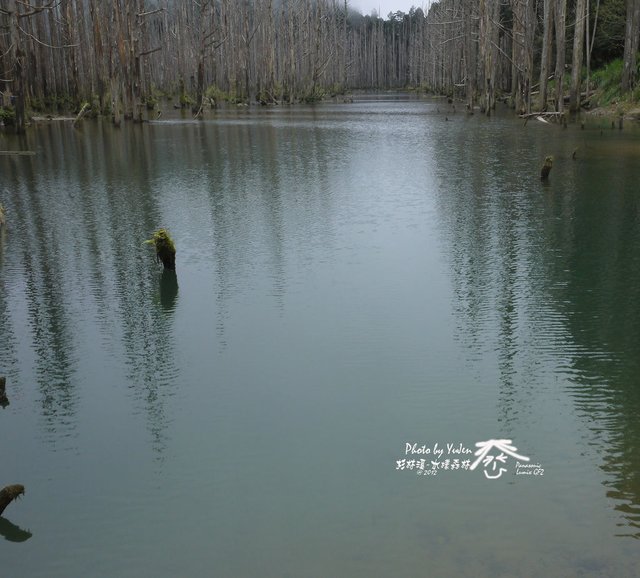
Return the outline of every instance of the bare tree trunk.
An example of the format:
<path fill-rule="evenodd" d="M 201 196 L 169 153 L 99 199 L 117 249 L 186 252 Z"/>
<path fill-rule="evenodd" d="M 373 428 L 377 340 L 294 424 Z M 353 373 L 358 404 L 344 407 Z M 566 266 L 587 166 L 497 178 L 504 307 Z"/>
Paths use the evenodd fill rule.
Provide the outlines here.
<path fill-rule="evenodd" d="M 570 112 L 578 112 L 580 108 L 580 95 L 582 66 L 584 54 L 585 21 L 586 17 L 586 0 L 577 0 L 576 7 L 573 52 L 572 69 L 570 93 Z"/>
<path fill-rule="evenodd" d="M 481 108 L 486 115 L 490 116 L 492 110 L 495 106 L 495 92 L 497 72 L 497 60 L 498 30 L 500 14 L 500 6 L 498 0 L 480 0 L 480 31 L 479 35 L 480 47 L 480 53 L 482 61 L 483 73 L 483 87 Z"/>
<path fill-rule="evenodd" d="M 463 17 L 464 37 L 465 41 L 464 48 L 465 70 L 466 104 L 468 110 L 472 111 L 475 104 L 476 90 L 476 76 L 477 70 L 476 61 L 476 46 L 473 40 L 473 24 L 474 20 L 472 12 L 473 3 L 469 2 L 465 2 L 463 8 Z"/>
<path fill-rule="evenodd" d="M 547 106 L 548 79 L 551 63 L 553 16 L 554 12 L 553 7 L 554 0 L 544 0 L 544 22 L 540 76 L 540 92 L 539 109 L 546 112 Z"/>
<path fill-rule="evenodd" d="M 623 63 L 623 71 L 621 85 L 622 90 L 626 92 L 634 88 L 636 80 L 636 61 L 638 49 L 640 26 L 640 0 L 627 0 L 627 14 L 625 36 L 624 56 Z"/>
<path fill-rule="evenodd" d="M 521 114 L 531 112 L 531 89 L 533 70 L 533 46 L 535 26 L 534 0 L 511 0 L 513 15 L 513 49 L 512 68 L 515 81 L 513 89 L 514 93 L 516 110 Z"/>
<path fill-rule="evenodd" d="M 590 24 L 590 2 L 587 3 L 587 24 L 586 39 L 587 45 L 586 68 L 586 75 L 587 97 L 589 99 L 590 87 L 591 57 L 594 44 L 597 27 L 599 12 L 600 0 L 597 0 L 596 5 L 593 29 L 591 33 L 589 28 Z"/>
<path fill-rule="evenodd" d="M 24 66 L 25 64 L 25 54 L 19 29 L 19 10 L 17 0 L 9 0 L 8 12 L 9 12 L 10 59 L 10 63 L 13 67 L 13 86 L 11 92 L 13 92 L 15 112 L 15 133 L 20 134 L 25 133 L 25 83 L 26 83 Z"/>
<path fill-rule="evenodd" d="M 564 112 L 564 74 L 565 64 L 566 12 L 566 0 L 555 0 L 555 14 L 556 46 L 556 62 L 554 78 L 555 78 L 556 92 L 555 96 L 556 104 L 556 112 Z"/>

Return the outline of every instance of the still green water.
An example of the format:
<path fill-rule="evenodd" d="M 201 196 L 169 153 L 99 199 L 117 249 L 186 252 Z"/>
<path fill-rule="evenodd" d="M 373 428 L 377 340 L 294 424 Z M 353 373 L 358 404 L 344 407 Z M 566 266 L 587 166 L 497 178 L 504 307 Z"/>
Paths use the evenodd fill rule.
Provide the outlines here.
<path fill-rule="evenodd" d="M 10 405 L 0 412 L 0 484 L 23 483 L 28 493 L 0 518 L 0 574 L 4 577 L 220 577 L 636 576 L 640 556 L 640 131 L 612 131 L 604 121 L 590 121 L 585 130 L 522 122 L 507 114 L 486 118 L 455 113 L 441 102 L 368 98 L 346 105 L 224 112 L 202 122 L 178 119 L 121 128 L 86 121 L 80 130 L 59 122 L 36 126 L 23 141 L 0 135 L 0 149 L 34 149 L 36 157 L 0 157 L 0 199 L 7 209 L 7 227 L 0 246 L 0 375 L 6 375 Z M 460 464 L 475 455 L 448 453 L 446 444 L 476 452 L 476 442 L 508 438 L 536 470 L 517 468 L 516 457 L 492 461 L 508 471 L 491 480 L 492 463 L 469 470 Z M 145 240 L 160 225 L 169 228 L 178 246 L 176 277 L 159 269 Z M 556 158 L 548 185 L 540 182 L 538 171 L 546 154 Z M 427 460 L 424 469 L 398 469 L 402 459 Z M 405 455 L 406 443 L 445 453 Z"/>

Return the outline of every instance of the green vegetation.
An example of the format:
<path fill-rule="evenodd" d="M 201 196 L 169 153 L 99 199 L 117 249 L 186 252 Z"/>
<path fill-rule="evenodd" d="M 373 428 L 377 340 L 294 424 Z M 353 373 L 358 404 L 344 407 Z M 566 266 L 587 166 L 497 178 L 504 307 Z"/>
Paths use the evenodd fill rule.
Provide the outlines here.
<path fill-rule="evenodd" d="M 591 102 L 597 106 L 607 106 L 619 100 L 621 95 L 621 83 L 623 68 L 623 60 L 619 58 L 610 62 L 592 74 L 591 81 L 596 93 Z"/>
<path fill-rule="evenodd" d="M 148 110 L 155 110 L 158 104 L 158 98 L 153 94 L 149 94 L 143 99 L 143 103 L 147 109 Z"/>
<path fill-rule="evenodd" d="M 180 93 L 179 101 L 181 108 L 187 108 L 193 105 L 195 102 L 191 96 L 185 92 L 184 91 L 181 95 Z"/>
<path fill-rule="evenodd" d="M 0 123 L 2 123 L 6 126 L 13 126 L 15 122 L 15 110 L 12 108 L 5 108 L 0 106 Z"/>
<path fill-rule="evenodd" d="M 217 86 L 213 85 L 207 88 L 205 92 L 205 99 L 208 99 L 211 105 L 215 107 L 218 103 L 225 102 L 232 104 L 239 104 L 244 103 L 244 99 L 238 96 L 235 91 L 227 92 L 220 89 Z"/>
<path fill-rule="evenodd" d="M 592 107 L 607 107 L 613 105 L 625 105 L 627 106 L 640 101 L 640 87 L 637 86 L 633 91 L 623 93 L 621 89 L 621 83 L 623 72 L 623 59 L 617 58 L 592 73 L 590 82 L 591 88 L 595 93 L 591 100 Z M 637 60 L 637 68 L 636 77 L 640 77 L 640 56 Z"/>

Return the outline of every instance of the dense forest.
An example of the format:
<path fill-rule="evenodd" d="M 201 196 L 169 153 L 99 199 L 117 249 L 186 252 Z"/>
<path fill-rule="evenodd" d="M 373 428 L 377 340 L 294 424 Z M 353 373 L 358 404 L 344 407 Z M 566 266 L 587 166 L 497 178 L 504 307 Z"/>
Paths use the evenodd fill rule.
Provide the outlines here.
<path fill-rule="evenodd" d="M 428 3 L 428 8 L 387 14 L 387 18 L 357 13 L 346 0 L 0 0 L 0 119 L 23 132 L 29 111 L 79 111 L 83 106 L 95 114 L 109 114 L 118 125 L 122 118 L 141 120 L 146 109 L 154 109 L 161 98 L 168 97 L 197 114 L 222 102 L 272 104 L 311 101 L 357 89 L 413 88 L 465 99 L 467 106 L 490 113 L 498 98 L 504 98 L 520 113 L 536 110 L 564 111 L 565 103 L 574 112 L 589 99 L 591 69 L 619 58 L 619 89 L 635 97 L 640 31 L 640 0 L 442 0 Z"/>

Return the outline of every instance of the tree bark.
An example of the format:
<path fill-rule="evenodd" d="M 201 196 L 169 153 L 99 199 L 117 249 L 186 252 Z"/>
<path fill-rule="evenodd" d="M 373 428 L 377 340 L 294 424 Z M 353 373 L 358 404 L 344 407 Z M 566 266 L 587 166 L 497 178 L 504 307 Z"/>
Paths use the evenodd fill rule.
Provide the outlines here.
<path fill-rule="evenodd" d="M 10 46 L 10 62 L 13 68 L 13 86 L 11 92 L 13 93 L 15 114 L 15 132 L 22 135 L 25 131 L 25 72 L 24 68 L 25 60 L 25 54 L 19 29 L 19 9 L 17 0 L 9 0 L 9 5 L 8 9 L 10 22 L 9 26 Z"/>
<path fill-rule="evenodd" d="M 640 30 L 640 0 L 627 0 L 627 14 L 625 34 L 625 40 L 623 64 L 623 71 L 621 83 L 621 87 L 624 92 L 631 90 L 634 86 L 636 81 L 636 59 Z"/>
<path fill-rule="evenodd" d="M 552 42 L 553 12 L 553 4 L 554 0 L 544 0 L 544 20 L 543 37 L 541 61 L 540 78 L 540 94 L 539 107 L 540 111 L 546 111 L 547 104 L 548 81 L 551 62 Z"/>
<path fill-rule="evenodd" d="M 565 64 L 566 12 L 566 0 L 556 0 L 555 5 L 555 11 L 554 15 L 556 36 L 556 63 L 554 76 L 556 89 L 555 94 L 555 106 L 557 112 L 564 112 L 564 74 Z"/>
<path fill-rule="evenodd" d="M 582 66 L 584 54 L 585 21 L 586 17 L 586 0 L 577 0 L 576 7 L 575 23 L 573 47 L 572 73 L 571 77 L 570 98 L 570 112 L 578 112 L 580 108 L 580 94 Z"/>

